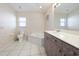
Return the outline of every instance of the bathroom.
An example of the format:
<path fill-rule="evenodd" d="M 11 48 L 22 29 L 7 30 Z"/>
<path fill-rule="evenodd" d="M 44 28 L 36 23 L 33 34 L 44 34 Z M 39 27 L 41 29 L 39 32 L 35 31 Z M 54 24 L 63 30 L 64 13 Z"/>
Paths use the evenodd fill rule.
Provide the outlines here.
<path fill-rule="evenodd" d="M 76 39 L 79 39 L 78 34 L 79 36 L 79 19 L 78 21 L 79 17 L 79 3 L 0 3 L 0 34 L 1 32 L 0 37 L 0 56 L 60 56 L 58 55 L 62 56 L 79 55 L 77 52 L 72 52 L 76 50 L 79 52 L 78 49 L 79 45 L 78 43 L 79 41 Z M 51 43 L 51 45 L 49 40 L 53 38 L 55 37 L 58 41 L 59 39 L 60 42 L 57 42 L 62 44 L 58 44 L 61 46 L 62 46 L 61 48 L 58 45 L 57 47 L 57 48 L 56 48 L 54 46 L 51 50 L 52 45 L 56 46 L 54 45 L 56 44 L 52 44 L 52 40 Z M 73 49 L 74 50 L 69 53 L 65 53 L 64 51 L 68 52 L 67 51 L 69 50 L 65 50 L 63 47 L 64 47 L 64 43 L 65 45 L 70 45 L 67 47 L 71 50 L 68 51 L 72 50 L 70 49 L 71 45 Z M 54 51 L 54 48 L 56 49 L 59 47 L 60 49 L 58 50 Z M 61 41 L 63 41 L 66 43 L 61 42 Z M 56 51 L 57 51 L 58 54 L 56 54 Z M 58 53 L 59 51 L 62 53 Z M 63 51 L 60 50 L 64 49 L 63 50 Z M 48 37 L 48 42 L 47 40 Z M 50 35 L 50 39 L 49 37 Z M 48 49 L 49 47 L 50 49 Z M 52 53 L 52 50 L 53 50 L 53 51 Z"/>

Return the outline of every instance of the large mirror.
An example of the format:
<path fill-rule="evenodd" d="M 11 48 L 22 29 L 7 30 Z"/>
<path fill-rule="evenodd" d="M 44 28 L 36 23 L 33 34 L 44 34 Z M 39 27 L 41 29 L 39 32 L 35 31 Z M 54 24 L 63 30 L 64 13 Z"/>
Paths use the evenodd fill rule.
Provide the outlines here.
<path fill-rule="evenodd" d="M 54 9 L 54 14 L 55 24 L 56 28 L 64 29 L 73 30 L 79 31 L 79 3 L 62 3 L 58 6 L 55 6 Z"/>

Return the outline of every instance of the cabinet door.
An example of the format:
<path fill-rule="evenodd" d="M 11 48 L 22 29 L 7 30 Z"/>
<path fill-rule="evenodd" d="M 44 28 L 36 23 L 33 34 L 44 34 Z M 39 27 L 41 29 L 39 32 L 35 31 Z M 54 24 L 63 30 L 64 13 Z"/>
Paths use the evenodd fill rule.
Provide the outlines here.
<path fill-rule="evenodd" d="M 50 52 L 49 55 L 56 56 L 60 56 L 61 55 L 60 51 L 61 47 L 57 46 L 58 41 L 56 40 L 58 39 L 53 38 L 49 38 L 49 42 L 48 40 L 49 44 L 49 48 Z"/>
<path fill-rule="evenodd" d="M 49 48 L 50 46 L 51 55 L 53 56 L 57 56 L 58 54 L 57 50 L 58 52 L 58 49 L 55 43 L 55 42 L 50 40 L 50 44 Z"/>
<path fill-rule="evenodd" d="M 60 39 L 56 38 L 55 42 L 58 50 L 58 56 L 62 56 L 62 41 Z"/>
<path fill-rule="evenodd" d="M 56 40 L 58 39 L 48 34 L 45 34 L 44 44 L 47 55 L 52 56 L 60 56 L 62 54 L 60 53 L 61 51 L 60 52 L 61 48 L 59 45 L 61 44 L 59 44 L 60 42 Z M 59 43 L 58 44 L 58 42 L 59 42 Z"/>
<path fill-rule="evenodd" d="M 51 52 L 52 50 L 52 55 L 55 56 L 61 56 L 61 52 L 60 51 L 61 49 L 55 44 L 53 44 L 51 50 L 52 48 Z"/>
<path fill-rule="evenodd" d="M 44 39 L 44 44 L 45 50 L 48 56 L 48 47 L 49 49 L 48 37 L 46 35 Z"/>
<path fill-rule="evenodd" d="M 52 56 L 52 53 L 54 49 L 52 49 L 53 43 L 53 41 L 52 43 L 50 39 L 52 38 L 50 38 L 47 36 L 46 35 L 45 44 L 45 49 L 48 56 Z"/>
<path fill-rule="evenodd" d="M 73 50 L 73 49 L 69 44 L 63 43 L 63 53 L 61 53 L 65 56 L 73 56 L 74 55 Z"/>
<path fill-rule="evenodd" d="M 55 50 L 57 49 L 55 43 L 52 41 L 51 40 L 52 38 L 48 36 L 45 36 L 45 42 L 44 46 L 45 44 L 45 49 L 48 56 L 55 56 L 57 51 Z"/>

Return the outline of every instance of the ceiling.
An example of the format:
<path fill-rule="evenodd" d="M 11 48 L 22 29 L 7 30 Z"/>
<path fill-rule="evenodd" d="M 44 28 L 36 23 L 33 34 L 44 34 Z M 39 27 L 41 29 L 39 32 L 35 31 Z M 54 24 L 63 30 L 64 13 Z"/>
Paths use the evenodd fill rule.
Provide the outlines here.
<path fill-rule="evenodd" d="M 47 10 L 51 4 L 52 3 L 7 3 L 7 5 L 8 5 L 14 9 L 15 11 L 20 12 L 37 12 L 35 11 L 40 12 L 42 11 L 43 12 L 47 11 Z M 79 9 L 79 3 L 61 3 L 61 5 L 55 8 L 55 12 L 65 13 L 69 13 L 72 12 L 72 11 L 77 9 L 78 7 Z M 42 8 L 39 7 L 42 6 Z"/>
<path fill-rule="evenodd" d="M 47 10 L 51 4 L 49 3 L 9 3 L 10 6 L 14 9 L 19 12 L 24 12 L 25 11 L 29 12 L 34 11 L 39 11 L 37 12 L 43 11 L 43 12 Z M 42 8 L 39 7 L 42 6 Z"/>
<path fill-rule="evenodd" d="M 61 5 L 56 8 L 55 7 L 55 12 L 65 13 L 69 13 L 72 12 L 72 11 L 77 9 L 78 7 L 79 9 L 79 3 L 61 3 Z"/>

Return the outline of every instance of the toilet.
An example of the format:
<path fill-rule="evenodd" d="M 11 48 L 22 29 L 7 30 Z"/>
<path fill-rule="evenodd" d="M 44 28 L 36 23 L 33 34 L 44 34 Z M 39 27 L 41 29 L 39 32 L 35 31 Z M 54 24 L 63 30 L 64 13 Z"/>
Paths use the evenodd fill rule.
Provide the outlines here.
<path fill-rule="evenodd" d="M 24 32 L 20 32 L 17 36 L 19 40 L 19 42 L 22 42 L 24 36 Z"/>

